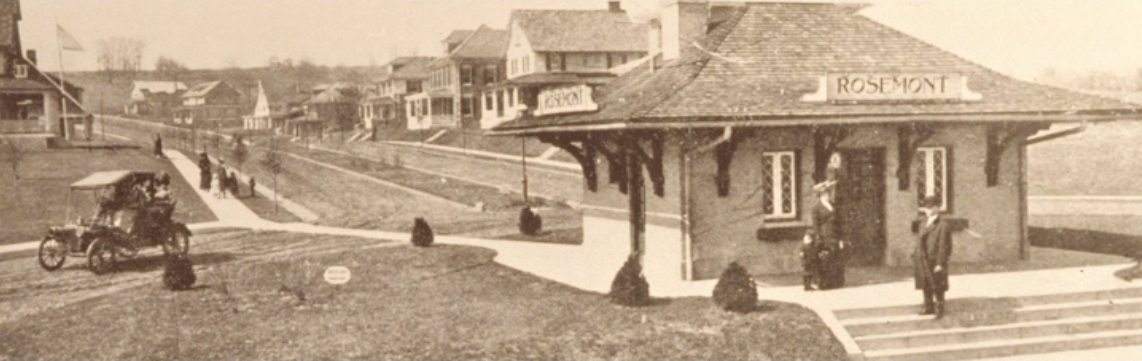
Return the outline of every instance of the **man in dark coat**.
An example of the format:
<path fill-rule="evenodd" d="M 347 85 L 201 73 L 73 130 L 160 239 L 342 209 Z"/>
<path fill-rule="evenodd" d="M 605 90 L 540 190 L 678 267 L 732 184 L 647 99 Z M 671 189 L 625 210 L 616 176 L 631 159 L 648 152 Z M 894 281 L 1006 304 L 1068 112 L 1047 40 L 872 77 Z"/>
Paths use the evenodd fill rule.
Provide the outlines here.
<path fill-rule="evenodd" d="M 953 249 L 950 225 L 940 216 L 941 200 L 933 196 L 923 198 L 920 205 L 921 211 L 925 214 L 918 238 L 914 254 L 915 288 L 923 291 L 924 300 L 921 315 L 935 315 L 936 320 L 942 318 L 944 314 L 944 294 L 949 289 L 948 270 L 948 264 Z"/>
<path fill-rule="evenodd" d="M 160 134 L 156 133 L 154 137 L 154 141 L 153 154 L 156 158 L 163 158 L 165 157 L 162 150 L 163 148 L 162 143 L 162 139 Z"/>
<path fill-rule="evenodd" d="M 204 191 L 209 191 L 211 186 L 212 176 L 211 167 L 211 163 L 206 153 L 204 152 L 200 154 L 200 159 L 198 163 L 198 167 L 200 168 L 200 188 Z"/>

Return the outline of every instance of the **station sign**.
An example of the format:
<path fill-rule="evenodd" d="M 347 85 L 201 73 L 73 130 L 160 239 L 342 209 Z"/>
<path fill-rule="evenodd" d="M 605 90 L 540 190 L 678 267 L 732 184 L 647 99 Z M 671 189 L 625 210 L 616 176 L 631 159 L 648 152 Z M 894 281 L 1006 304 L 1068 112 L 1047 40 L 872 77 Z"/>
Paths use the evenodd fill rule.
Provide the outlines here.
<path fill-rule="evenodd" d="M 583 85 L 566 86 L 544 89 L 539 92 L 538 97 L 538 103 L 534 114 L 538 116 L 556 114 L 590 111 L 598 110 L 598 105 L 593 101 L 592 94 L 592 89 L 589 85 L 581 84 Z"/>
<path fill-rule="evenodd" d="M 964 100 L 966 81 L 964 75 L 951 73 L 828 73 L 826 79 L 828 101 L 885 101 L 918 100 Z"/>

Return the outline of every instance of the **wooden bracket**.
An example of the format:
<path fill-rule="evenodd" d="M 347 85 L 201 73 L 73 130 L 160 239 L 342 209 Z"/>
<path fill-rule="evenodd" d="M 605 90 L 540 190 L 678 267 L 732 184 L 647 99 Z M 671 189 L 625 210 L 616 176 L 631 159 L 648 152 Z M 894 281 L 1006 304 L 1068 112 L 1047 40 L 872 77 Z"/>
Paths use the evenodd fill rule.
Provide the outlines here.
<path fill-rule="evenodd" d="M 898 142 L 898 167 L 896 172 L 899 184 L 899 190 L 904 191 L 908 190 L 910 186 L 911 171 L 914 154 L 919 145 L 931 137 L 935 132 L 934 128 L 925 124 L 912 123 L 908 124 L 897 126 Z"/>
<path fill-rule="evenodd" d="M 838 145 L 850 135 L 848 128 L 832 127 L 817 128 L 813 131 L 815 151 L 814 154 L 814 182 L 818 183 L 826 181 L 826 171 L 830 157 L 836 150 Z"/>
<path fill-rule="evenodd" d="M 985 171 L 987 179 L 987 186 L 992 187 L 998 184 L 999 173 L 1002 156 L 1012 143 L 1020 139 L 1024 139 L 1050 126 L 1041 124 L 1026 124 L 1022 125 L 1004 124 L 989 126 L 987 132 L 987 150 L 985 167 Z"/>
<path fill-rule="evenodd" d="M 650 133 L 649 140 L 650 152 L 645 150 L 638 138 L 632 137 L 627 139 L 625 143 L 631 146 L 632 154 L 636 155 L 646 167 L 652 183 L 654 194 L 659 197 L 665 197 L 664 187 L 665 179 L 663 161 L 663 136 L 658 133 Z"/>
<path fill-rule="evenodd" d="M 574 157 L 581 166 L 588 191 L 597 192 L 597 179 L 595 163 L 595 150 L 591 142 L 586 140 L 586 137 L 580 137 L 581 146 L 575 146 L 571 137 L 554 135 L 549 136 L 540 136 L 539 140 L 543 142 L 559 148 Z"/>
<path fill-rule="evenodd" d="M 612 148 L 609 141 L 601 136 L 592 134 L 587 136 L 587 141 L 591 143 L 594 149 L 604 156 L 608 163 L 608 182 L 611 184 L 618 184 L 619 190 L 622 194 L 627 194 L 627 176 L 625 159 L 621 155 L 621 145 L 617 145 Z"/>

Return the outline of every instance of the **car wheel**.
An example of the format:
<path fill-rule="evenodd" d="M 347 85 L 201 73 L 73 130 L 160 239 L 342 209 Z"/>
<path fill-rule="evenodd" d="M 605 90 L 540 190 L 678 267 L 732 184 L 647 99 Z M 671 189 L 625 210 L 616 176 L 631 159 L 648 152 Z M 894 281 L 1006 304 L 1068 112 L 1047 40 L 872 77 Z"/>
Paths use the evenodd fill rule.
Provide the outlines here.
<path fill-rule="evenodd" d="M 89 269 L 94 273 L 98 275 L 113 271 L 116 265 L 116 255 L 112 245 L 105 239 L 100 238 L 95 240 L 88 248 L 87 254 Z"/>
<path fill-rule="evenodd" d="M 53 271 L 59 269 L 65 262 L 68 250 L 65 244 L 52 236 L 45 236 L 39 247 L 38 256 L 38 260 L 41 267 L 48 271 Z"/>

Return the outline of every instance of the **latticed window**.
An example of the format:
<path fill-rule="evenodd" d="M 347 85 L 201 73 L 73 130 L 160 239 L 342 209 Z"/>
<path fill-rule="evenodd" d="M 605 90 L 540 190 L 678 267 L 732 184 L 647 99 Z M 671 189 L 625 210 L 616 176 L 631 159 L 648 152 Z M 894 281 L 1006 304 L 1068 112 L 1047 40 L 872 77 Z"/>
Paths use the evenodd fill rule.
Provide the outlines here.
<path fill-rule="evenodd" d="M 783 152 L 768 152 L 763 154 L 762 181 L 763 215 L 768 219 L 779 219 L 796 218 L 798 209 L 797 198 L 797 168 L 795 152 L 787 151 Z"/>
<path fill-rule="evenodd" d="M 941 200 L 942 210 L 948 210 L 948 187 L 949 179 L 947 169 L 947 152 L 946 148 L 940 147 L 925 147 L 917 149 L 917 161 L 918 165 L 917 184 L 917 196 L 918 201 L 929 196 L 936 196 Z"/>

